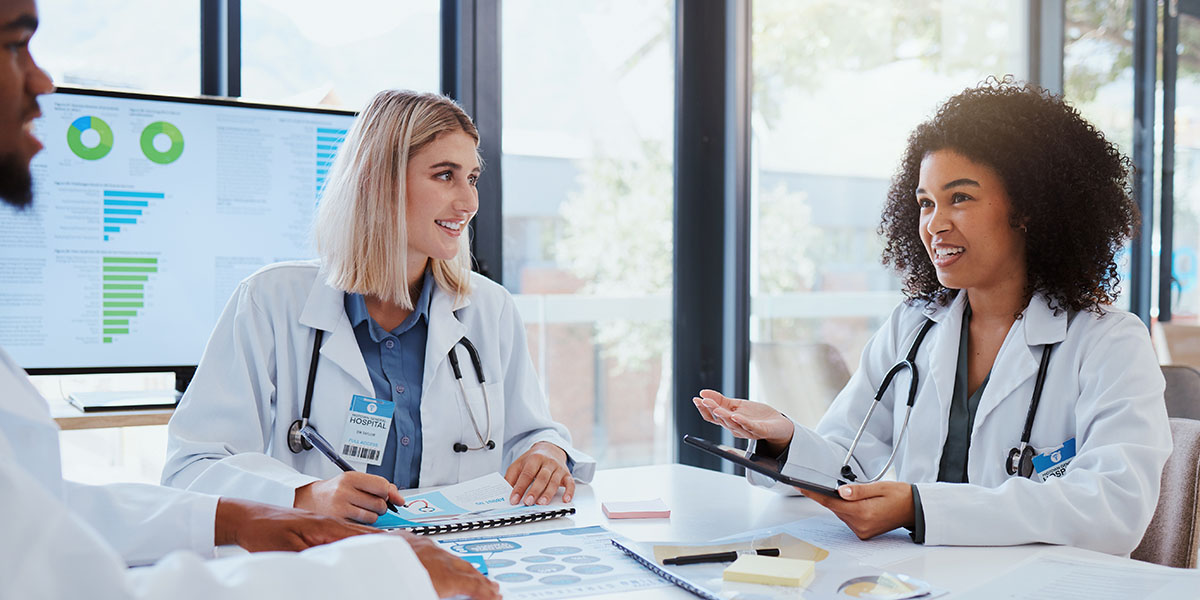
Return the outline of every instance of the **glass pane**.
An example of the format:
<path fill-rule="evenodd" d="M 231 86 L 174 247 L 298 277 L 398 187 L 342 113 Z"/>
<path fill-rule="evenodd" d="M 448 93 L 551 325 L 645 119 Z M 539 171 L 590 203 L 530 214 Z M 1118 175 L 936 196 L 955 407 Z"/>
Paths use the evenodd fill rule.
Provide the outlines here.
<path fill-rule="evenodd" d="M 674 444 L 671 435 L 670 373 L 672 257 L 673 3 L 669 0 L 600 0 L 565 2 L 557 0 L 506 0 L 503 5 L 503 102 L 504 284 L 517 298 L 535 361 L 555 417 L 569 427 L 577 445 L 610 467 L 671 461 Z"/>
<path fill-rule="evenodd" d="M 751 397 L 776 406 L 802 423 L 814 425 L 855 368 L 865 343 L 901 299 L 899 281 L 880 264 L 881 242 L 876 232 L 886 192 L 910 132 L 948 97 L 993 75 L 1024 77 L 1026 21 L 1023 0 L 993 2 L 896 0 L 848 3 L 831 0 L 755 0 L 753 17 L 754 95 L 753 101 L 754 173 L 752 193 L 752 238 Z"/>
<path fill-rule="evenodd" d="M 333 10 L 328 2 L 321 0 L 243 0 L 242 5 L 242 91 L 245 98 L 290 104 L 311 105 L 319 104 L 359 109 L 380 89 L 398 88 L 439 92 L 440 70 L 440 28 L 438 0 L 344 0 Z"/>
<path fill-rule="evenodd" d="M 1066 4 L 1064 63 L 1064 98 L 1074 106 L 1126 155 L 1132 158 L 1133 142 L 1133 113 L 1134 73 L 1132 63 L 1133 19 L 1133 0 L 1116 0 L 1100 2 L 1089 0 L 1069 0 Z M 1128 311 L 1130 305 L 1129 289 L 1131 270 L 1128 250 L 1118 258 L 1122 292 L 1115 306 Z M 1157 255 L 1152 261 L 1156 271 Z M 1156 296 L 1157 282 L 1152 287 Z"/>
<path fill-rule="evenodd" d="M 1197 258 L 1200 245 L 1200 19 L 1181 13 L 1179 21 L 1179 65 L 1176 93 L 1175 128 L 1175 156 L 1172 276 L 1172 322 L 1163 328 L 1170 356 L 1161 358 L 1166 362 L 1200 367 L 1200 349 L 1196 344 L 1200 314 L 1200 293 Z"/>
<path fill-rule="evenodd" d="M 199 7 L 197 2 L 163 2 L 156 0 L 128 0 L 121 2 L 100 2 L 80 0 L 39 2 L 39 29 L 31 43 L 31 51 L 41 67 L 48 71 L 58 85 L 119 88 L 192 95 L 200 92 Z"/>

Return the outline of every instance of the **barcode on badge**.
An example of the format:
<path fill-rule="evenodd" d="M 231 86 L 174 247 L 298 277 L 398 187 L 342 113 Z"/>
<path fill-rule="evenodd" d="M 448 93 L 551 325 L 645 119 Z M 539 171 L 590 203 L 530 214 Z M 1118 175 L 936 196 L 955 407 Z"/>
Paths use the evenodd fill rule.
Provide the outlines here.
<path fill-rule="evenodd" d="M 377 449 L 368 448 L 356 445 L 345 444 L 341 453 L 344 457 L 357 458 L 367 461 L 373 461 L 379 458 L 381 451 Z"/>

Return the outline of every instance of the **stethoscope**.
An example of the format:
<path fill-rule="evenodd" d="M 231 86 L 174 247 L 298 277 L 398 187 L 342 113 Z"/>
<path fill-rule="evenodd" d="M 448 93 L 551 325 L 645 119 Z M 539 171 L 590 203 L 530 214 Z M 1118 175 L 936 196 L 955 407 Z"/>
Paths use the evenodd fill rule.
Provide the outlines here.
<path fill-rule="evenodd" d="M 479 443 L 478 447 L 459 442 L 453 443 L 453 452 L 460 453 L 476 450 L 491 450 L 495 448 L 495 442 L 491 439 L 492 421 L 490 411 L 490 401 L 487 392 L 481 359 L 477 350 L 465 335 L 449 351 L 448 356 L 452 370 L 462 393 L 462 399 Z M 316 430 L 309 422 L 316 374 L 324 331 L 316 328 L 316 335 L 311 357 L 301 418 L 293 422 L 288 430 L 287 443 L 291 452 L 298 454 L 314 447 L 302 433 L 305 429 Z M 466 349 L 480 385 L 484 401 L 486 428 L 481 432 L 473 411 L 468 400 L 456 351 L 459 344 Z"/>
<path fill-rule="evenodd" d="M 910 415 L 916 398 L 918 385 L 918 372 L 914 361 L 920 345 L 935 321 L 927 318 L 918 333 L 905 358 L 893 366 L 886 375 L 860 427 L 854 437 L 841 468 L 841 477 L 853 483 L 857 478 L 850 466 L 856 448 L 875 409 L 878 405 L 896 374 L 906 369 L 911 373 L 906 410 L 900 433 L 886 464 L 878 474 L 863 483 L 872 483 L 878 481 L 890 469 L 907 430 Z M 1020 443 L 1017 447 L 1012 448 L 1005 459 L 1005 466 L 1007 474 L 1028 478 L 1032 476 L 1034 469 L 1032 461 L 1036 453 L 1029 444 L 1033 424 L 1045 380 L 1052 344 L 1045 344 L 1043 348 L 1041 360 L 1035 381 L 1035 386 Z"/>

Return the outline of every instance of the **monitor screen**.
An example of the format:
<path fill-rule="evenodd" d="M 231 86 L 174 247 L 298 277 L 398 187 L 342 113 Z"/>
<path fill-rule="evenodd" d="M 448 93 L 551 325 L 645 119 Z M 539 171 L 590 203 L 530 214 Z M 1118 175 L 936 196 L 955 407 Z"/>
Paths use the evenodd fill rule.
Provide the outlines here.
<path fill-rule="evenodd" d="M 36 134 L 46 147 L 33 159 L 34 203 L 25 210 L 0 207 L 0 345 L 24 368 L 42 372 L 81 372 L 136 368 L 158 369 L 196 365 L 219 314 L 240 280 L 270 262 L 314 257 L 309 228 L 325 176 L 354 119 L 352 112 L 246 104 L 236 102 L 62 88 L 40 100 L 43 116 L 35 121 Z"/>

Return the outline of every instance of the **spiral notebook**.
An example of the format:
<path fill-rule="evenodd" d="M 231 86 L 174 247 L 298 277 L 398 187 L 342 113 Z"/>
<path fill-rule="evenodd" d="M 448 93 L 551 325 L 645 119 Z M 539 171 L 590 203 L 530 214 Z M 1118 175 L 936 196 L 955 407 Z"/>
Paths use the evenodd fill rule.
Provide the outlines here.
<path fill-rule="evenodd" d="M 500 473 L 491 473 L 474 479 L 435 489 L 404 491 L 404 503 L 393 512 L 387 512 L 374 523 L 375 527 L 383 529 L 404 529 L 419 535 L 465 531 L 540 521 L 575 514 L 575 508 L 561 504 L 528 506 L 509 504 L 513 489 Z"/>
<path fill-rule="evenodd" d="M 373 526 L 382 529 L 403 529 L 418 535 L 429 535 L 483 529 L 528 523 L 546 520 L 575 514 L 576 509 L 572 507 L 547 508 L 543 507 L 524 507 L 520 508 L 491 510 L 444 519 L 434 520 L 410 521 L 390 512 L 380 517 Z"/>
<path fill-rule="evenodd" d="M 905 575 L 864 564 L 855 558 L 856 552 L 848 551 L 845 544 L 817 545 L 811 522 L 807 520 L 773 528 L 758 530 L 704 543 L 639 543 L 613 535 L 612 544 L 659 577 L 705 600 L 739 600 L 751 598 L 758 600 L 795 600 L 799 598 L 827 598 L 866 597 L 863 593 L 874 589 L 877 594 L 888 589 L 896 597 L 925 599 L 943 595 L 947 591 Z M 725 580 L 722 573 L 731 562 L 708 562 L 683 565 L 663 565 L 665 558 L 690 555 L 777 547 L 782 557 L 815 562 L 815 575 L 799 592 L 797 587 Z M 853 544 L 865 544 L 854 538 Z M 854 536 L 845 528 L 849 538 Z"/>
<path fill-rule="evenodd" d="M 635 545 L 628 540 L 620 541 L 616 539 L 611 539 L 612 544 L 645 567 L 667 581 L 705 600 L 725 600 L 700 586 L 668 570 L 659 564 L 653 557 L 644 555 L 635 549 Z"/>

